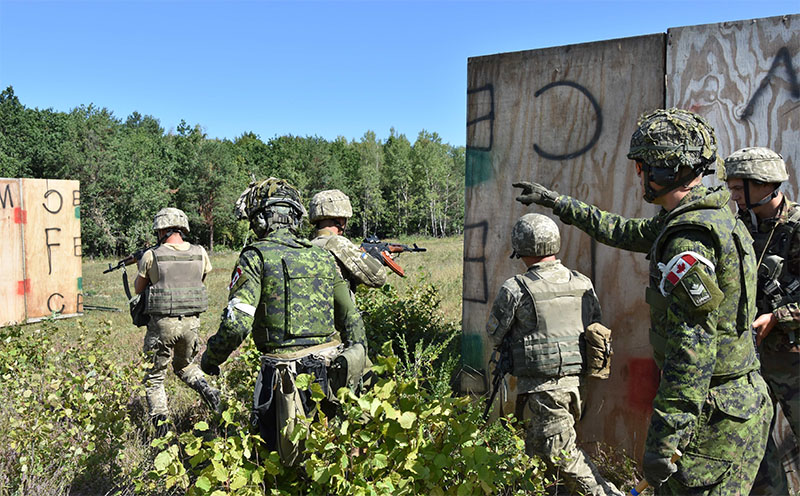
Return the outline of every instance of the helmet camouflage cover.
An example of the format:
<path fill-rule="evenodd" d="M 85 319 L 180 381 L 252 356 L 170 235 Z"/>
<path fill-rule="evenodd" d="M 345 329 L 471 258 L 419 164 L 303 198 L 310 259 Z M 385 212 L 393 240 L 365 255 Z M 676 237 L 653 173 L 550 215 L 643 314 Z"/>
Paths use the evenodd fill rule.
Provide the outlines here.
<path fill-rule="evenodd" d="M 288 182 L 277 178 L 271 177 L 262 181 L 252 181 L 236 202 L 235 207 L 237 218 L 242 219 L 253 219 L 258 213 L 268 210 L 281 215 L 290 215 L 299 220 L 306 215 L 306 211 L 302 204 L 298 191 Z"/>
<path fill-rule="evenodd" d="M 766 183 L 780 183 L 789 179 L 786 165 L 781 155 L 766 147 L 747 147 L 736 151 L 725 159 L 725 179 L 737 178 L 754 180 Z"/>
<path fill-rule="evenodd" d="M 153 225 L 153 231 L 174 227 L 178 228 L 185 234 L 189 233 L 189 225 L 187 216 L 182 210 L 170 207 L 166 207 L 158 211 L 154 218 Z"/>
<path fill-rule="evenodd" d="M 528 256 L 548 256 L 560 252 L 560 232 L 555 222 L 547 216 L 533 213 L 529 213 L 522 216 L 514 225 L 512 231 L 512 245 L 514 253 L 517 257 Z"/>
<path fill-rule="evenodd" d="M 312 197 L 309 207 L 309 218 L 312 223 L 326 219 L 337 218 L 351 218 L 353 213 L 349 197 L 341 191 L 337 189 L 320 191 Z"/>
<path fill-rule="evenodd" d="M 692 112 L 675 108 L 657 110 L 641 117 L 638 122 L 638 127 L 631 137 L 630 148 L 627 158 L 645 163 L 650 167 L 670 169 L 676 171 L 681 167 L 693 167 L 713 164 L 717 159 L 717 145 L 713 129 L 704 118 Z"/>

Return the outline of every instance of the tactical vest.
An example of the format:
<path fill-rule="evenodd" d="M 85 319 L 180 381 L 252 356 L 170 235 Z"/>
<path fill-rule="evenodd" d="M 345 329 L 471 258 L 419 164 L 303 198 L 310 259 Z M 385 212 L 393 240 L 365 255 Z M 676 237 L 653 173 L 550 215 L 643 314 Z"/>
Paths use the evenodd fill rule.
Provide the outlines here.
<path fill-rule="evenodd" d="M 717 255 L 717 261 L 715 269 L 716 280 L 724 297 L 717 310 L 716 336 L 717 342 L 717 357 L 712 376 L 721 378 L 738 377 L 758 368 L 759 366 L 750 329 L 755 315 L 755 261 L 750 237 L 744 225 L 730 213 L 725 203 L 721 208 L 682 209 L 679 213 L 667 216 L 666 224 L 653 245 L 649 254 L 650 264 L 650 285 L 646 291 L 646 301 L 650 305 L 651 325 L 649 335 L 656 362 L 660 369 L 663 365 L 669 332 L 668 309 L 673 300 L 671 295 L 663 296 L 658 288 L 663 274 L 658 267 L 665 241 L 675 232 L 698 229 L 708 233 L 713 237 Z"/>
<path fill-rule="evenodd" d="M 789 272 L 789 252 L 797 231 L 800 227 L 800 205 L 787 200 L 788 216 L 787 221 L 778 223 L 773 230 L 761 233 L 757 227 L 751 229 L 755 254 L 760 263 L 758 270 L 758 294 L 757 303 L 759 314 L 770 313 L 783 304 L 781 300 L 800 291 L 800 277 Z"/>
<path fill-rule="evenodd" d="M 154 258 L 153 265 L 158 274 L 158 281 L 148 288 L 145 313 L 152 315 L 181 316 L 197 314 L 206 311 L 208 306 L 207 292 L 203 282 L 204 261 L 202 255 L 203 251 L 200 246 L 192 245 L 185 251 L 174 250 L 162 244 L 152 250 Z"/>
<path fill-rule="evenodd" d="M 327 252 L 311 245 L 308 241 L 287 237 L 269 237 L 259 241 L 246 249 L 257 249 L 262 262 L 261 298 L 255 314 L 254 327 L 266 331 L 266 342 L 258 349 L 265 351 L 288 347 L 317 345 L 331 340 L 335 333 L 333 300 L 336 268 L 333 260 Z"/>
<path fill-rule="evenodd" d="M 582 370 L 582 359 L 580 339 L 588 322 L 583 322 L 583 295 L 592 288 L 591 283 L 581 274 L 562 267 L 563 274 L 569 276 L 562 281 L 550 281 L 542 277 L 534 270 L 514 278 L 532 300 L 537 318 L 535 330 L 525 332 L 515 332 L 512 337 L 513 375 L 518 376 L 547 377 L 560 377 L 580 374 Z"/>

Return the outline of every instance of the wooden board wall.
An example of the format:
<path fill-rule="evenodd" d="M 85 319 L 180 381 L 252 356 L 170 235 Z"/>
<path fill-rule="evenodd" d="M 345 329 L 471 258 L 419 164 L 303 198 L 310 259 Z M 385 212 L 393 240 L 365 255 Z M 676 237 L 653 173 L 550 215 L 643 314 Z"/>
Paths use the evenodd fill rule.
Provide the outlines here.
<path fill-rule="evenodd" d="M 0 179 L 0 205 L 3 209 L 0 215 L 1 250 L 4 268 L 0 290 L 0 302 L 6 303 L 0 310 L 0 325 L 36 320 L 54 315 L 61 317 L 83 313 L 81 265 L 80 209 L 79 181 L 66 180 L 24 179 Z"/>
<path fill-rule="evenodd" d="M 641 190 L 631 162 L 624 157 L 639 114 L 663 106 L 664 34 L 648 36 L 472 58 L 468 62 L 467 160 L 464 256 L 463 355 L 465 363 L 478 373 L 462 376 L 462 388 L 478 392 L 485 387 L 484 373 L 491 350 L 484 329 L 493 299 L 504 280 L 525 270 L 521 261 L 511 259 L 510 228 L 526 212 L 553 213 L 537 206 L 527 208 L 514 200 L 518 191 L 510 185 L 517 180 L 533 180 L 625 216 L 651 216 L 656 208 L 641 201 Z M 592 278 L 603 307 L 605 323 L 614 329 L 615 352 L 610 380 L 592 382 L 589 416 L 597 421 L 584 425 L 583 439 L 608 442 L 633 452 L 644 436 L 652 396 L 655 391 L 656 368 L 652 360 L 647 335 L 649 318 L 643 297 L 647 271 L 644 255 L 625 252 L 594 243 L 587 235 L 558 221 L 562 235 L 561 261 Z M 512 410 L 515 380 L 511 379 L 512 393 L 504 407 Z"/>
<path fill-rule="evenodd" d="M 798 179 L 800 172 L 800 15 L 785 16 L 670 29 L 668 33 L 667 58 L 667 104 L 692 110 L 706 117 L 715 129 L 719 144 L 720 154 L 723 158 L 734 151 L 747 146 L 767 146 L 781 153 L 786 161 L 790 179 L 782 188 L 790 198 L 798 201 Z M 800 491 L 800 458 L 796 451 L 792 454 L 794 436 L 784 416 L 779 413 L 774 435 L 783 455 L 794 491 Z"/>
<path fill-rule="evenodd" d="M 3 267 L 0 271 L 0 326 L 21 322 L 25 321 L 25 301 L 24 294 L 25 286 L 23 265 L 22 230 L 23 214 L 24 210 L 20 193 L 20 179 L 0 179 L 0 255 Z"/>

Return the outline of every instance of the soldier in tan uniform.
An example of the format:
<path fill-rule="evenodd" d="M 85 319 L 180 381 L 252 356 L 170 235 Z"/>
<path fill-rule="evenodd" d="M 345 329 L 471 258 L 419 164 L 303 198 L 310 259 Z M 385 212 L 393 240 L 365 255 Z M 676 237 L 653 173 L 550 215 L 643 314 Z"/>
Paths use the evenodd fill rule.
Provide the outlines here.
<path fill-rule="evenodd" d="M 167 399 L 163 384 L 169 362 L 180 379 L 197 392 L 211 409 L 216 411 L 219 407 L 220 397 L 219 391 L 208 384 L 201 370 L 193 361 L 199 349 L 198 331 L 200 326 L 199 315 L 207 309 L 207 293 L 203 282 L 205 277 L 212 269 L 210 260 L 204 248 L 184 241 L 183 236 L 189 232 L 188 219 L 183 211 L 175 208 L 163 208 L 154 217 L 153 229 L 161 242 L 144 253 L 138 264 L 139 271 L 135 284 L 135 291 L 145 299 L 145 313 L 150 316 L 144 341 L 144 352 L 153 362 L 145 377 L 145 386 L 150 416 L 159 437 L 168 431 L 167 419 L 168 413 Z"/>
<path fill-rule="evenodd" d="M 556 256 L 560 249 L 560 233 L 554 221 L 541 214 L 526 214 L 515 223 L 512 232 L 513 257 L 520 258 L 527 271 L 509 279 L 502 285 L 494 302 L 486 328 L 490 339 L 496 344 L 509 338 L 513 365 L 512 374 L 518 378 L 516 416 L 526 422 L 526 453 L 541 458 L 546 464 L 548 475 L 565 483 L 571 494 L 602 495 L 623 495 L 614 485 L 603 478 L 587 455 L 576 446 L 575 423 L 580 420 L 584 406 L 581 389 L 584 364 L 583 348 L 588 327 L 598 325 L 601 318 L 600 305 L 589 278 L 563 266 Z"/>
<path fill-rule="evenodd" d="M 334 189 L 319 192 L 312 197 L 309 210 L 309 219 L 317 228 L 316 236 L 311 242 L 316 245 L 325 249 L 334 255 L 343 278 L 349 282 L 351 290 L 354 293 L 358 284 L 363 284 L 369 287 L 380 287 L 386 283 L 387 271 L 383 264 L 375 257 L 362 250 L 344 236 L 347 221 L 353 214 L 349 197 L 339 190 Z"/>

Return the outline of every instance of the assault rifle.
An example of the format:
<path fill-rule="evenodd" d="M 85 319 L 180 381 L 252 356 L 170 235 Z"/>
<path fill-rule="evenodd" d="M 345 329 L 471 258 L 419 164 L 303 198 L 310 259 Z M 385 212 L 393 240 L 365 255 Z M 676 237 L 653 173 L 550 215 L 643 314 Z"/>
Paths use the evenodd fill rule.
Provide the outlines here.
<path fill-rule="evenodd" d="M 513 364 L 511 342 L 511 332 L 507 332 L 499 346 L 494 351 L 490 359 L 490 364 L 494 363 L 495 365 L 493 373 L 492 388 L 490 396 L 487 401 L 482 420 L 487 421 L 493 403 L 500 386 L 504 379 L 506 374 L 511 373 L 513 368 Z"/>
<path fill-rule="evenodd" d="M 102 272 L 105 274 L 124 267 L 138 262 L 146 251 L 152 248 L 154 248 L 160 245 L 172 234 L 177 231 L 169 230 L 155 245 L 146 247 L 138 250 L 130 254 L 126 257 L 122 259 L 114 267 L 110 262 L 107 269 Z"/>
<path fill-rule="evenodd" d="M 415 243 L 411 246 L 402 244 L 389 243 L 381 241 L 375 234 L 365 238 L 361 245 L 361 249 L 380 261 L 398 275 L 404 277 L 405 275 L 403 269 L 392 259 L 391 254 L 399 254 L 405 252 L 424 252 L 428 249 L 420 247 Z"/>

